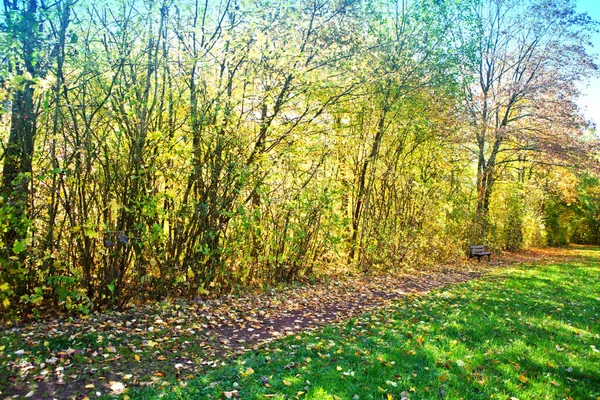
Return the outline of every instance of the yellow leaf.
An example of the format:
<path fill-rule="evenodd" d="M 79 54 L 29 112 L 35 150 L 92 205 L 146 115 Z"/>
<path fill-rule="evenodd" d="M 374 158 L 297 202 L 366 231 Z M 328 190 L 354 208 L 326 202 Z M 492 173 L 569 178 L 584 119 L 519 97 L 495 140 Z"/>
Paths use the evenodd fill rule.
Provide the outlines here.
<path fill-rule="evenodd" d="M 283 382 L 284 385 L 289 387 L 290 385 L 291 387 L 291 383 L 287 380 L 284 379 Z"/>
<path fill-rule="evenodd" d="M 86 390 L 87 389 L 91 389 L 95 388 L 94 384 L 87 384 L 89 385 L 85 385 Z"/>
<path fill-rule="evenodd" d="M 137 362 L 140 362 L 140 356 L 137 354 L 135 354 L 134 357 Z"/>
<path fill-rule="evenodd" d="M 3 302 L 3 306 L 6 308 L 8 308 L 9 304 L 10 306 L 10 301 L 8 299 L 4 299 Z"/>
<path fill-rule="evenodd" d="M 338 371 L 342 371 L 343 368 L 339 366 L 337 366 L 336 369 Z"/>
<path fill-rule="evenodd" d="M 528 381 L 528 380 L 524 375 L 520 375 L 522 376 L 519 376 L 518 380 L 523 383 L 527 383 Z"/>
<path fill-rule="evenodd" d="M 388 393 L 387 396 L 387 400 L 392 400 L 393 398 L 393 396 L 392 395 Z"/>
<path fill-rule="evenodd" d="M 99 233 L 91 229 L 86 229 L 84 233 L 84 235 L 92 239 L 95 239 L 99 237 Z"/>

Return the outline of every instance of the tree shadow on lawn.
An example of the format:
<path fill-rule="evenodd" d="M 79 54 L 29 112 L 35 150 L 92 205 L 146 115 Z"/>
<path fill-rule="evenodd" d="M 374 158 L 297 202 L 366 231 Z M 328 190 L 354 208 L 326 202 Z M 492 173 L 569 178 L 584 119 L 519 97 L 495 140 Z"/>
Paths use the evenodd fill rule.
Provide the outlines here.
<path fill-rule="evenodd" d="M 165 399 L 221 398 L 235 390 L 242 399 L 265 398 L 352 399 L 374 399 L 407 397 L 411 399 L 450 398 L 558 398 L 596 399 L 600 394 L 600 354 L 596 348 L 600 327 L 598 319 L 598 296 L 600 285 L 595 276 L 599 270 L 582 265 L 544 267 L 543 275 L 526 270 L 506 278 L 501 284 L 493 280 L 481 280 L 436 291 L 427 296 L 411 296 L 396 302 L 393 306 L 311 333 L 285 339 L 271 344 L 263 351 L 242 356 L 233 366 L 220 368 L 189 382 L 186 387 L 164 393 Z M 133 398 L 155 398 L 161 391 L 150 389 L 132 393 Z M 593 286 L 585 292 L 585 285 Z"/>

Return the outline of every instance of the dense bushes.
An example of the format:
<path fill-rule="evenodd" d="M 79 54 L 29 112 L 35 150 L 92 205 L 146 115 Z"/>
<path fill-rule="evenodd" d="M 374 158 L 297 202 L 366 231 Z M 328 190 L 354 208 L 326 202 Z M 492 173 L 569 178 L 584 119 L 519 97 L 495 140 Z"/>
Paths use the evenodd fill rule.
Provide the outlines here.
<path fill-rule="evenodd" d="M 500 249 L 540 244 L 547 232 L 550 244 L 560 244 L 566 214 L 538 182 L 537 155 L 524 164 L 533 172 L 520 180 L 486 163 L 486 196 L 493 194 L 489 209 L 482 209 L 473 148 L 489 153 L 496 144 L 479 145 L 474 134 L 481 122 L 464 116 L 480 104 L 471 88 L 478 61 L 483 62 L 478 18 L 485 18 L 477 2 L 379 2 L 329 1 L 204 3 L 184 0 L 168 3 L 125 0 L 108 4 L 61 0 L 49 8 L 36 8 L 36 0 L 14 2 L 7 25 L 2 26 L 3 60 L 1 94 L 5 103 L 1 127 L 5 145 L 0 220 L 3 237 L 0 300 L 5 311 L 44 304 L 66 310 L 122 306 L 132 300 L 220 295 L 240 287 L 286 282 L 349 268 L 366 271 L 423 265 L 462 256 L 468 243 L 483 241 Z M 503 143 L 521 144 L 520 130 L 499 126 L 495 132 L 507 132 Z M 580 209 L 580 227 L 591 221 L 595 208 L 589 203 Z M 598 238 L 598 228 L 590 226 L 576 238 Z M 498 165 L 510 162 L 511 152 L 493 156 Z M 502 176 L 510 183 L 491 192 L 492 182 Z M 24 23 L 30 37 L 20 34 Z M 517 145 L 515 152 L 530 151 Z"/>

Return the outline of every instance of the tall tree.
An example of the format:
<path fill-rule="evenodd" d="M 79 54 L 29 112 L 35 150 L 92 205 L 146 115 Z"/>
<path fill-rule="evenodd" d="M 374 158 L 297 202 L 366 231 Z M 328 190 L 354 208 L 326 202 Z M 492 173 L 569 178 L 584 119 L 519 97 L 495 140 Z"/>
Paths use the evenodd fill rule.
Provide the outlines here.
<path fill-rule="evenodd" d="M 479 0 L 474 3 L 473 13 L 477 18 L 468 40 L 473 41 L 471 62 L 465 63 L 465 104 L 474 141 L 471 149 L 477 158 L 477 214 L 483 228 L 489 211 L 492 190 L 502 168 L 507 164 L 521 161 L 519 153 L 530 152 L 567 156 L 573 153 L 573 145 L 581 131 L 583 122 L 574 103 L 577 93 L 574 84 L 588 77 L 598 69 L 586 49 L 590 34 L 596 25 L 587 15 L 576 13 L 574 0 Z"/>
<path fill-rule="evenodd" d="M 373 11 L 373 15 L 366 20 L 373 23 L 370 47 L 366 56 L 371 64 L 362 66 L 359 74 L 369 75 L 365 80 L 365 95 L 369 110 L 359 120 L 364 121 L 371 115 L 375 117 L 372 124 L 363 124 L 363 134 L 364 153 L 357 162 L 355 177 L 355 194 L 351 214 L 351 233 L 349 242 L 348 261 L 352 262 L 355 258 L 362 224 L 371 194 L 376 170 L 375 166 L 380 153 L 384 137 L 398 130 L 398 124 L 404 109 L 411 108 L 403 103 L 410 103 L 412 96 L 419 97 L 418 92 L 426 88 L 433 91 L 435 87 L 452 87 L 452 57 L 448 55 L 448 49 L 454 45 L 445 41 L 452 25 L 458 22 L 454 17 L 456 4 L 446 6 L 434 1 L 417 2 L 406 0 L 383 1 Z"/>
<path fill-rule="evenodd" d="M 15 290 L 17 297 L 26 293 L 26 270 L 22 265 L 26 238 L 30 221 L 34 148 L 37 129 L 37 117 L 38 113 L 35 97 L 35 85 L 46 76 L 49 67 L 58 54 L 62 54 L 65 42 L 64 38 L 68 24 L 71 4 L 69 0 L 59 1 L 49 6 L 37 0 L 4 0 L 3 23 L 0 27 L 3 44 L 8 49 L 4 55 L 4 73 L 14 82 L 11 103 L 11 114 L 9 135 L 5 146 L 0 194 L 2 195 L 4 216 L 9 222 L 3 236 L 3 252 L 6 272 L 8 281 L 16 281 Z M 51 33 L 47 32 L 48 21 L 53 18 L 58 20 L 58 29 Z M 60 57 L 60 63 L 64 62 L 64 57 Z"/>

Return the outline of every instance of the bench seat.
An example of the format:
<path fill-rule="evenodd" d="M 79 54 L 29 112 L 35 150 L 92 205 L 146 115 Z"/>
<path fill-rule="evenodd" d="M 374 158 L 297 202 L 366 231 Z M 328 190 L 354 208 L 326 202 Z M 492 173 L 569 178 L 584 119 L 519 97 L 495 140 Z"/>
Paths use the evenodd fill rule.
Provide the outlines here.
<path fill-rule="evenodd" d="M 482 245 L 473 245 L 469 246 L 470 251 L 469 258 L 470 259 L 476 257 L 477 257 L 478 261 L 479 263 L 481 259 L 481 257 L 487 256 L 489 263 L 492 252 L 486 251 L 485 252 L 485 247 Z"/>

